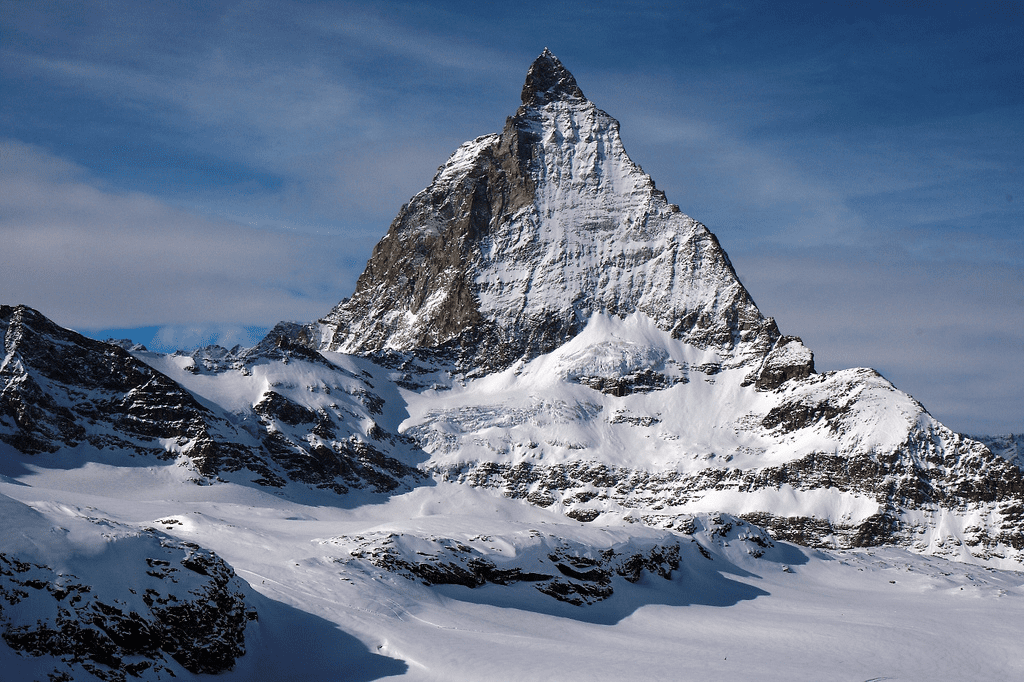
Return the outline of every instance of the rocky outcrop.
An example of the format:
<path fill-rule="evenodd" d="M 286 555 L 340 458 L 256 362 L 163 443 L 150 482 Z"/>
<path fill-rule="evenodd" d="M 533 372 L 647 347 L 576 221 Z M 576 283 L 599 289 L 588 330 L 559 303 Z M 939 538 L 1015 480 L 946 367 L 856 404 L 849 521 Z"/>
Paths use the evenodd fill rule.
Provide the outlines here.
<path fill-rule="evenodd" d="M 0 439 L 24 453 L 33 454 L 88 444 L 96 448 L 117 447 L 135 454 L 174 457 L 163 446 L 160 439 L 177 439 L 206 450 L 202 462 L 208 472 L 215 472 L 220 454 L 210 440 L 210 412 L 173 381 L 141 362 L 119 346 L 95 341 L 54 324 L 39 313 L 24 306 L 0 306 L 0 330 L 4 335 L 5 358 L 0 369 Z M 110 430 L 92 429 L 88 427 L 101 421 L 111 426 Z"/>
<path fill-rule="evenodd" d="M 138 538 L 123 541 L 133 545 L 146 544 L 144 553 L 120 562 L 121 581 L 112 581 L 106 575 L 75 575 L 0 551 L 0 635 L 9 647 L 29 657 L 49 657 L 54 663 L 51 679 L 77 679 L 83 671 L 93 678 L 119 682 L 140 677 L 173 677 L 178 666 L 192 673 L 214 674 L 230 670 L 245 651 L 246 623 L 259 618 L 256 611 L 246 606 L 243 586 L 230 567 L 212 552 L 191 544 L 174 541 L 151 530 Z"/>
<path fill-rule="evenodd" d="M 769 530 L 775 538 L 813 547 L 844 548 L 898 544 L 958 557 L 1024 559 L 1024 476 L 1018 468 L 977 443 L 945 431 L 931 434 L 914 434 L 894 452 L 883 454 L 811 454 L 780 465 L 748 469 L 710 467 L 687 473 L 615 467 L 598 462 L 582 460 L 548 466 L 522 462 L 515 464 L 479 462 L 437 468 L 435 472 L 442 480 L 500 490 L 504 495 L 540 506 L 558 508 L 571 518 L 588 522 L 601 518 L 635 520 L 654 526 L 678 529 L 687 517 L 682 510 L 711 494 L 730 491 L 751 498 L 742 506 L 757 508 L 760 491 L 787 489 L 791 497 L 823 491 L 834 498 L 846 493 L 875 502 L 876 512 L 860 519 L 782 515 L 770 506 L 742 513 L 745 519 Z M 984 527 L 971 523 L 970 518 L 988 518 Z"/>
<path fill-rule="evenodd" d="M 813 353 L 805 347 L 799 337 L 789 336 L 782 336 L 777 339 L 754 376 L 754 386 L 760 390 L 774 390 L 790 379 L 802 379 L 814 374 Z"/>
<path fill-rule="evenodd" d="M 723 561 L 718 570 L 727 570 L 727 565 L 740 556 L 774 561 L 775 542 L 763 530 L 739 518 L 725 514 L 682 515 L 676 528 L 670 531 L 634 526 L 626 539 L 623 533 L 587 532 L 573 540 L 533 528 L 516 530 L 517 523 L 496 535 L 460 532 L 454 527 L 448 536 L 382 530 L 353 536 L 340 536 L 319 541 L 325 553 L 343 568 L 343 574 L 387 572 L 424 585 L 454 585 L 474 590 L 486 586 L 519 593 L 515 601 L 530 609 L 536 593 L 580 608 L 615 599 L 639 583 L 645 591 L 680 582 L 679 573 L 700 575 L 709 562 Z M 466 600 L 474 596 L 463 593 Z"/>
<path fill-rule="evenodd" d="M 436 537 L 407 537 L 394 533 L 383 533 L 370 537 L 351 538 L 344 536 L 332 539 L 329 544 L 346 548 L 348 554 L 335 560 L 341 563 L 366 562 L 375 567 L 429 585 L 458 585 L 475 588 L 488 584 L 507 586 L 524 583 L 557 600 L 580 606 L 592 604 L 610 598 L 614 592 L 613 578 L 618 577 L 630 583 L 637 583 L 645 573 L 669 580 L 680 565 L 680 542 L 670 536 L 665 543 L 640 543 L 598 549 L 532 530 L 527 537 L 499 538 L 498 543 L 516 547 L 514 560 L 484 550 L 480 547 L 496 540 L 488 536 L 477 536 L 464 540 Z"/>

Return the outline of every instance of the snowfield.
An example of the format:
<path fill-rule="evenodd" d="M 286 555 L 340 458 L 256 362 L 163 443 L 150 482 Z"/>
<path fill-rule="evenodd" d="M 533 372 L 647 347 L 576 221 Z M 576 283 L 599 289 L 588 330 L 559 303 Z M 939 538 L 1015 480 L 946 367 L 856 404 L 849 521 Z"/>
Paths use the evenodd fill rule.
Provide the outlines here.
<path fill-rule="evenodd" d="M 282 495 L 228 483 L 206 486 L 181 485 L 175 466 L 123 468 L 94 465 L 72 470 L 34 466 L 0 483 L 5 523 L 1 548 L 72 573 L 98 593 L 115 594 L 133 583 L 111 563 L 145 562 L 156 550 L 142 529 L 154 529 L 161 537 L 206 547 L 231 565 L 258 620 L 246 622 L 245 654 L 221 680 L 367 680 L 395 676 L 409 680 L 679 679 L 1010 680 L 1024 676 L 1019 634 L 1024 626 L 1024 573 L 984 568 L 889 548 L 822 552 L 775 541 L 762 547 L 761 533 L 733 517 L 695 514 L 692 535 L 629 525 L 583 524 L 495 493 L 442 483 L 346 508 L 328 494 Z M 384 569 L 352 554 L 388 539 L 402 557 L 422 560 L 443 546 L 461 545 L 499 566 L 551 572 L 551 553 L 595 559 L 610 549 L 621 551 L 678 543 L 679 565 L 666 577 L 644 570 L 634 583 L 614 573 L 611 595 L 588 606 L 556 600 L 527 581 L 483 585 L 434 584 Z M 22 656 L 0 646 L 5 679 L 31 679 L 53 669 L 53 661 Z M 171 660 L 166 666 L 180 680 L 194 677 Z"/>
<path fill-rule="evenodd" d="M 882 510 L 876 491 L 836 478 L 833 485 L 778 481 L 755 486 L 736 472 L 769 471 L 822 453 L 900 452 L 908 433 L 926 433 L 932 448 L 959 442 L 915 402 L 869 369 L 810 376 L 764 392 L 749 386 L 746 367 L 726 368 L 716 351 L 684 344 L 638 313 L 624 318 L 595 314 L 580 335 L 552 352 L 478 378 L 438 368 L 416 375 L 432 388 L 406 388 L 410 369 L 332 352 L 248 356 L 244 362 L 210 349 L 187 356 L 137 352 L 131 357 L 164 374 L 207 411 L 206 422 L 249 443 L 274 432 L 310 446 L 330 441 L 306 420 L 333 414 L 332 438 L 377 444 L 409 467 L 432 473 L 387 491 L 357 485 L 344 491 L 289 478 L 269 487 L 246 467 L 203 474 L 178 439 L 157 439 L 169 459 L 86 443 L 26 455 L 0 442 L 0 621 L 7 646 L 0 647 L 0 665 L 16 679 L 132 679 L 199 679 L 211 672 L 226 680 L 366 680 L 396 677 L 414 680 L 661 679 L 791 679 L 915 680 L 1016 679 L 1024 673 L 1018 636 L 1024 623 L 1024 574 L 1018 561 L 997 542 L 970 544 L 1013 510 L 989 504 L 905 506 L 899 521 L 913 533 L 901 546 L 850 548 L 836 529 L 815 538 L 816 550 L 775 539 L 749 520 L 769 509 L 776 517 L 857 528 Z M 765 422 L 781 405 L 833 410 L 825 419 L 788 406 L 780 419 L 802 419 L 789 431 Z M 922 471 L 943 471 L 926 446 L 910 452 Z M 627 392 L 605 382 L 637 375 Z M 527 470 L 547 476 L 515 478 Z"/>

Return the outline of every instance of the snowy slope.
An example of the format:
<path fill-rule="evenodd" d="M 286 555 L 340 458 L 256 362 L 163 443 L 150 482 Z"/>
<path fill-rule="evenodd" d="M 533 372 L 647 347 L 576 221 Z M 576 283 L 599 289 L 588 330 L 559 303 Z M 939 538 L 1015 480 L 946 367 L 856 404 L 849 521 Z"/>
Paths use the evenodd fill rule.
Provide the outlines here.
<path fill-rule="evenodd" d="M 408 680 L 623 679 L 816 679 L 842 670 L 841 679 L 945 680 L 1018 678 L 1022 673 L 1019 651 L 1024 573 L 982 569 L 897 549 L 814 551 L 767 539 L 760 531 L 725 515 L 695 515 L 688 529 L 672 531 L 625 525 L 579 524 L 556 513 L 486 491 L 443 483 L 350 509 L 328 503 L 329 491 L 317 502 L 300 503 L 257 489 L 226 483 L 181 488 L 157 468 L 40 469 L 0 483 L 0 493 L 21 510 L 15 520 L 31 515 L 39 539 L 32 555 L 70 557 L 76 579 L 129 612 L 140 608 L 110 575 L 108 560 L 129 562 L 174 555 L 174 544 L 192 543 L 215 553 L 235 570 L 232 582 L 255 617 L 244 621 L 245 652 L 219 680 L 378 679 L 391 676 Z M 500 568 L 546 573 L 565 583 L 612 593 L 586 606 L 555 598 L 533 581 L 486 582 L 475 587 L 438 578 L 425 567 L 449 562 L 460 566 L 481 558 Z M 84 667 L 63 657 L 31 656 L 0 645 L 0 662 L 19 679 L 45 679 L 46 671 L 65 671 L 82 680 Z M 677 567 L 618 574 L 622 556 L 637 551 L 645 558 L 657 546 L 679 546 Z M 199 679 L 167 655 L 161 663 L 180 679 Z M 388 556 L 422 564 L 428 584 Z M 64 546 L 51 529 L 70 529 L 77 551 Z M 25 549 L 8 532 L 0 537 L 5 552 Z M 167 581 L 141 574 L 124 585 L 133 589 L 149 580 L 163 586 Z M 28 587 L 32 601 L 52 598 L 43 590 Z M 189 581 L 203 577 L 173 563 Z M 158 679 L 155 669 L 146 669 L 140 679 Z M 86 659 L 95 669 L 109 672 L 109 666 Z M 160 536 L 168 549 L 145 539 Z M 116 538 L 138 536 L 125 546 Z M 601 565 L 610 548 L 617 555 Z M 607 585 L 597 569 L 608 569 Z"/>
<path fill-rule="evenodd" d="M 294 415 L 331 410 L 337 424 L 366 439 L 376 429 L 438 480 L 410 479 L 410 490 L 338 489 L 292 478 L 277 487 L 258 483 L 244 469 L 204 478 L 187 461 L 83 443 L 29 455 L 0 443 L 0 491 L 6 530 L 0 537 L 5 563 L 0 587 L 17 602 L 0 602 L 0 660 L 27 680 L 61 673 L 80 679 L 141 675 L 142 679 L 191 679 L 195 664 L 158 633 L 161 620 L 141 595 L 205 604 L 202 590 L 220 590 L 236 607 L 215 609 L 208 620 L 227 619 L 205 645 L 225 679 L 462 679 L 629 678 L 637 669 L 650 679 L 759 677 L 779 680 L 843 666 L 866 679 L 962 679 L 978 672 L 1008 680 L 1021 673 L 1017 647 L 1024 577 L 1006 544 L 976 542 L 983 532 L 994 538 L 1008 517 L 994 504 L 914 502 L 915 493 L 965 494 L 994 487 L 1008 462 L 942 429 L 915 403 L 868 369 L 789 380 L 773 391 L 757 390 L 742 368 L 723 369 L 719 353 L 676 340 L 640 313 L 628 317 L 596 316 L 581 334 L 554 352 L 474 380 L 437 370 L 427 376 L 437 387 L 415 390 L 399 386 L 409 369 L 336 353 L 231 356 L 214 349 L 170 356 L 134 351 L 169 382 L 243 433 L 280 430 L 293 441 L 311 434 Z M 905 534 L 863 535 L 870 543 L 896 542 L 908 548 L 811 551 L 777 540 L 803 528 L 803 544 L 846 547 L 881 508 L 890 507 Z M 860 471 L 814 466 L 824 448 L 839 461 L 858 462 Z M 222 577 L 213 582 L 187 565 L 191 556 L 204 556 Z M 35 634 L 69 629 L 85 633 L 77 644 Z M 898 434 L 930 438 L 932 452 L 921 442 L 908 452 Z M 949 656 L 921 655 L 938 637 Z M 753 517 L 774 524 L 775 540 L 749 521 Z M 135 627 L 147 636 L 126 640 L 124 627 Z"/>
<path fill-rule="evenodd" d="M 582 333 L 552 353 L 481 378 L 453 383 L 451 388 L 404 392 L 411 417 L 401 426 L 431 455 L 427 467 L 446 480 L 493 488 L 583 520 L 626 519 L 672 528 L 681 513 L 727 511 L 768 526 L 774 534 L 816 547 L 842 547 L 899 543 L 927 553 L 1014 567 L 1023 559 L 1020 510 L 1022 481 L 1019 469 L 975 442 L 949 431 L 930 416 L 921 405 L 871 370 L 853 369 L 790 380 L 771 392 L 747 385 L 745 368 L 724 369 L 720 355 L 672 338 L 641 313 L 628 317 L 596 316 Z M 620 383 L 623 377 L 641 377 L 625 384 Z"/>
<path fill-rule="evenodd" d="M 62 462 L 100 461 L 129 464 L 134 458 L 174 460 L 193 471 L 198 483 L 229 476 L 279 488 L 295 481 L 344 493 L 352 488 L 385 491 L 411 485 L 423 476 L 415 470 L 419 450 L 405 438 L 381 429 L 374 419 L 386 404 L 356 365 L 338 366 L 302 346 L 290 346 L 287 327 L 275 329 L 261 345 L 234 355 L 223 349 L 204 349 L 193 354 L 167 355 L 137 351 L 133 355 L 116 345 L 97 342 L 60 327 L 29 307 L 0 306 L 0 326 L 6 350 L 0 373 L 0 439 L 26 455 L 50 455 Z"/>

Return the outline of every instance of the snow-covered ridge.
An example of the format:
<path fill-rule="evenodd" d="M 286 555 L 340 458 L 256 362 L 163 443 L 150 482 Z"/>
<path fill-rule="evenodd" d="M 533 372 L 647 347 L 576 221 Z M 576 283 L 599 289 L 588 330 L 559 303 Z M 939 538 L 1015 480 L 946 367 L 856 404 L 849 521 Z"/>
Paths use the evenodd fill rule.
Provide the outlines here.
<path fill-rule="evenodd" d="M 31 308 L 0 306 L 0 321 L 9 353 L 0 374 L 0 441 L 27 455 L 54 455 L 57 461 L 107 461 L 126 465 L 135 457 L 174 461 L 190 469 L 197 483 L 242 476 L 263 485 L 285 487 L 294 481 L 342 492 L 366 488 L 384 491 L 411 485 L 423 478 L 413 466 L 421 459 L 416 446 L 376 423 L 386 401 L 374 392 L 369 374 L 350 362 L 332 363 L 319 353 L 289 342 L 287 325 L 255 348 L 236 352 L 209 348 L 190 354 L 129 353 L 119 346 L 94 341 L 56 325 Z"/>
<path fill-rule="evenodd" d="M 399 428 L 416 439 L 431 457 L 425 466 L 445 480 L 491 488 L 584 521 L 612 524 L 627 520 L 671 528 L 689 513 L 727 511 L 768 526 L 778 536 L 817 546 L 845 547 L 893 542 L 961 560 L 1013 566 L 1022 560 L 1020 520 L 1015 501 L 1023 489 L 1019 470 L 978 443 L 951 432 L 932 418 L 919 403 L 867 368 L 784 379 L 771 391 L 752 386 L 746 368 L 728 368 L 718 350 L 698 348 L 673 337 L 640 312 L 624 318 L 597 314 L 580 334 L 553 352 L 483 377 L 455 382 L 441 390 L 405 391 L 409 417 Z M 803 346 L 794 340 L 779 348 L 779 353 L 803 354 Z"/>
<path fill-rule="evenodd" d="M 969 436 L 973 439 L 983 443 L 995 454 L 1006 459 L 1024 470 L 1024 433 L 1020 434 L 1009 434 L 989 436 Z"/>

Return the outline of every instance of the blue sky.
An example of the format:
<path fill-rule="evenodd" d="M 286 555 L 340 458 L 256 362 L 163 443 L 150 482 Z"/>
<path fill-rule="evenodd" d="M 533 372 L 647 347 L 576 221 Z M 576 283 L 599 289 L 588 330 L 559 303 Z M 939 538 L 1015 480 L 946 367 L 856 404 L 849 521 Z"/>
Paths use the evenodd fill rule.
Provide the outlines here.
<path fill-rule="evenodd" d="M 427 185 L 436 169 L 462 141 L 499 130 L 516 107 L 527 67 L 546 45 L 560 57 L 590 99 L 619 120 L 626 149 L 677 205 L 715 232 L 762 311 L 814 349 L 819 370 L 873 366 L 953 429 L 979 433 L 1024 432 L 1024 16 L 1024 3 L 861 2 L 585 3 L 123 2 L 83 3 L 0 0 L 0 301 L 30 304 L 60 323 L 100 337 L 117 333 L 162 349 L 210 342 L 245 343 L 278 320 L 312 321 L 350 293 L 371 249 L 405 200 Z"/>

